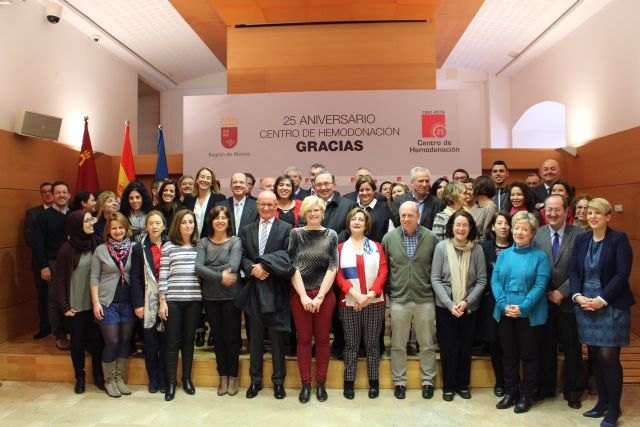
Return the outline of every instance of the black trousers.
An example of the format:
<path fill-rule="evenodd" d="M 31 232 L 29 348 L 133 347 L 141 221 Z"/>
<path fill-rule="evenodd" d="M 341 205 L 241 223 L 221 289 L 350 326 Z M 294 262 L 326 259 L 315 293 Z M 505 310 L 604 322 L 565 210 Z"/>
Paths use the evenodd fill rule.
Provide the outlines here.
<path fill-rule="evenodd" d="M 145 365 L 149 380 L 149 384 L 158 386 L 167 384 L 166 371 L 166 336 L 165 332 L 159 332 L 155 327 L 143 329 L 143 342 Z"/>
<path fill-rule="evenodd" d="M 249 340 L 250 360 L 250 373 L 252 384 L 263 384 L 263 359 L 264 347 L 263 345 L 265 328 L 261 321 L 250 316 L 246 316 L 245 319 L 250 325 L 250 329 L 251 336 Z M 285 341 L 290 332 L 286 331 L 281 331 L 271 328 L 267 328 L 271 344 L 272 362 L 272 373 L 271 380 L 274 385 L 283 385 L 286 374 L 285 351 Z"/>
<path fill-rule="evenodd" d="M 182 378 L 191 378 L 192 365 L 193 361 L 195 332 L 196 331 L 202 310 L 202 301 L 168 301 L 168 317 L 165 323 L 166 353 L 166 364 L 167 380 L 170 385 L 176 383 L 177 373 L 178 351 L 180 351 L 182 358 Z"/>
<path fill-rule="evenodd" d="M 470 383 L 471 367 L 471 351 L 474 338 L 477 316 L 477 312 L 467 313 L 460 317 L 455 317 L 448 309 L 436 306 L 436 315 L 437 337 L 440 348 L 442 369 L 443 373 L 443 392 L 453 392 L 457 390 L 464 390 L 468 389 Z"/>
<path fill-rule="evenodd" d="M 513 318 L 502 316 L 498 325 L 498 334 L 502 346 L 505 387 L 507 393 L 516 394 L 526 398 L 533 398 L 537 392 L 539 368 L 538 346 L 540 326 L 531 326 L 528 318 Z M 520 362 L 522 362 L 523 376 L 521 381 L 519 377 Z"/>
<path fill-rule="evenodd" d="M 95 379 L 96 373 L 102 375 L 101 358 L 103 343 L 101 334 L 99 328 L 95 322 L 92 310 L 79 311 L 72 317 L 64 317 L 65 325 L 70 332 L 70 354 L 76 378 L 80 378 L 85 376 L 85 352 L 90 352 L 92 361 L 92 370 Z"/>
<path fill-rule="evenodd" d="M 235 307 L 234 300 L 216 301 L 206 301 L 205 299 L 204 303 L 207 320 L 211 328 L 213 335 L 215 350 L 217 369 L 219 376 L 229 376 L 238 377 L 239 356 L 241 345 L 241 310 Z"/>
<path fill-rule="evenodd" d="M 51 328 L 49 320 L 48 307 L 48 295 L 49 289 L 48 282 L 42 280 L 39 269 L 33 268 L 33 275 L 34 283 L 37 294 L 38 313 L 39 321 L 39 331 L 51 331 Z"/>
<path fill-rule="evenodd" d="M 578 337 L 576 317 L 574 313 L 562 312 L 558 306 L 550 303 L 547 323 L 541 328 L 539 353 L 540 363 L 539 394 L 546 396 L 555 395 L 557 387 L 557 366 L 558 344 L 562 344 L 564 354 L 563 387 L 563 392 L 566 398 L 577 397 L 581 396 L 585 389 L 585 371 L 582 356 L 582 349 Z"/>
<path fill-rule="evenodd" d="M 342 321 L 339 314 L 339 310 L 335 309 L 333 313 L 332 318 L 332 324 L 333 340 L 331 348 L 334 353 L 338 356 L 342 354 L 344 350 L 345 344 L 344 331 Z M 337 301 L 339 301 L 340 296 L 341 292 L 339 287 L 337 285 L 332 287 Z"/>
<path fill-rule="evenodd" d="M 65 328 L 64 316 L 56 303 L 54 282 L 56 266 L 56 260 L 49 260 L 49 266 L 51 273 L 51 280 L 47 284 L 48 299 L 47 303 L 48 307 L 48 317 L 52 332 L 56 339 L 66 338 L 67 332 L 67 328 Z"/>

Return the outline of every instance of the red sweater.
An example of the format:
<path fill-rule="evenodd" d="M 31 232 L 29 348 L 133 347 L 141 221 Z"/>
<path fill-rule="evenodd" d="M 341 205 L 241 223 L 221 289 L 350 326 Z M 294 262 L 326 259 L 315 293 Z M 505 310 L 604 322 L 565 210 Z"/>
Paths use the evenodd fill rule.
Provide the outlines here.
<path fill-rule="evenodd" d="M 376 246 L 380 255 L 380 262 L 377 276 L 372 286 L 372 289 L 378 297 L 382 295 L 387 280 L 388 272 L 387 260 L 382 247 L 380 243 L 372 241 Z M 339 302 L 340 306 L 346 307 L 345 298 L 352 286 L 352 283 L 344 277 L 341 267 L 339 268 L 336 277 L 336 284 L 341 290 Z M 367 281 L 365 276 L 364 259 L 364 255 L 356 255 L 356 265 L 358 272 L 358 276 L 360 284 L 360 292 L 365 295 L 368 291 L 366 285 Z M 338 245 L 339 256 L 342 256 L 343 242 Z M 381 301 L 375 304 L 381 304 L 385 302 Z"/>

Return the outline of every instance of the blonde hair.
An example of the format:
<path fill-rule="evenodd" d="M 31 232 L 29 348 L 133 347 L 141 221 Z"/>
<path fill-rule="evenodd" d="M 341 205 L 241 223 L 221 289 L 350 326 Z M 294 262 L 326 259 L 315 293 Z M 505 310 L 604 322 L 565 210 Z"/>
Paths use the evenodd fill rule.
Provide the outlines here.
<path fill-rule="evenodd" d="M 324 212 L 325 211 L 326 203 L 324 200 L 317 196 L 312 195 L 305 197 L 301 205 L 299 215 L 304 218 L 306 214 L 312 207 L 317 206 Z"/>
<path fill-rule="evenodd" d="M 603 198 L 592 198 L 588 204 L 588 208 L 597 211 L 602 214 L 607 215 L 612 212 L 612 207 L 609 201 Z"/>
<path fill-rule="evenodd" d="M 110 235 L 111 223 L 115 221 L 122 225 L 126 230 L 126 236 L 131 237 L 132 233 L 130 223 L 127 217 L 123 214 L 119 212 L 113 212 L 111 216 L 106 223 L 104 231 L 104 240 L 106 241 Z"/>
<path fill-rule="evenodd" d="M 515 228 L 515 225 L 517 222 L 526 221 L 528 222 L 532 230 L 532 234 L 536 233 L 539 227 L 539 223 L 534 215 L 527 211 L 519 211 L 515 214 L 514 214 L 511 220 L 511 225 L 512 229 Z"/>
<path fill-rule="evenodd" d="M 104 192 L 100 193 L 96 200 L 96 209 L 97 213 L 96 214 L 97 218 L 102 218 L 105 203 L 109 198 L 113 198 L 115 200 L 117 199 L 116 195 L 113 192 L 109 191 L 102 191 Z"/>

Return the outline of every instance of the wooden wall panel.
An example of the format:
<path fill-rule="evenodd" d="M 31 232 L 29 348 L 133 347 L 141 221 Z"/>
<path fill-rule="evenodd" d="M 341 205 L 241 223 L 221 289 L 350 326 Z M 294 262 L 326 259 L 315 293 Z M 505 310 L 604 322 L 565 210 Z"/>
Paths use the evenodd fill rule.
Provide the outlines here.
<path fill-rule="evenodd" d="M 0 343 L 28 333 L 37 330 L 38 326 L 37 311 L 37 303 L 34 296 L 34 299 L 7 307 L 0 307 Z"/>
<path fill-rule="evenodd" d="M 238 28 L 228 28 L 228 94 L 236 93 L 375 89 L 435 89 L 435 44 L 433 23 L 375 23 L 371 24 L 344 24 Z"/>
<path fill-rule="evenodd" d="M 16 248 L 0 249 L 0 308 L 4 308 L 18 304 L 23 303 L 35 298 L 36 294 L 30 267 L 31 259 L 31 251 L 25 247 L 18 247 Z"/>

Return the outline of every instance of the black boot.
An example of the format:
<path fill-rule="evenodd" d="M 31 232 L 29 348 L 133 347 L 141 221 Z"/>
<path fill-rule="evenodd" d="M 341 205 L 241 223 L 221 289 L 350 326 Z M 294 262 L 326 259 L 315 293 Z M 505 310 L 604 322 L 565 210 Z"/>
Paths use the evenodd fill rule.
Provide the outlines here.
<path fill-rule="evenodd" d="M 85 391 L 85 377 L 84 372 L 82 375 L 78 375 L 76 378 L 76 382 L 74 388 L 74 392 L 77 394 L 83 394 Z"/>
<path fill-rule="evenodd" d="M 369 389 L 368 396 L 370 399 L 374 399 L 378 397 L 379 395 L 379 380 L 370 380 L 369 383 Z"/>
<path fill-rule="evenodd" d="M 328 396 L 325 385 L 325 381 L 318 381 L 317 384 L 316 396 L 318 400 L 318 401 L 323 402 L 327 400 Z"/>
<path fill-rule="evenodd" d="M 165 394 L 165 401 L 171 401 L 174 399 L 176 390 L 176 383 L 174 382 L 168 384 Z"/>
<path fill-rule="evenodd" d="M 354 381 L 348 381 L 344 380 L 344 386 L 343 395 L 346 399 L 351 400 L 353 400 L 355 396 L 354 387 Z"/>
<path fill-rule="evenodd" d="M 182 385 L 183 389 L 186 393 L 190 395 L 194 395 L 196 391 L 194 386 L 191 380 L 191 378 L 186 377 L 182 377 Z"/>
<path fill-rule="evenodd" d="M 105 390 L 104 381 L 104 377 L 101 366 L 100 367 L 99 371 L 94 371 L 93 374 L 93 382 L 95 386 L 99 389 L 104 391 Z"/>
<path fill-rule="evenodd" d="M 195 340 L 195 347 L 203 347 L 205 343 L 205 331 L 204 329 L 200 329 L 196 331 Z"/>
<path fill-rule="evenodd" d="M 299 395 L 299 400 L 301 403 L 305 403 L 309 402 L 310 398 L 311 390 L 311 384 L 309 383 L 302 383 L 302 388 Z"/>

